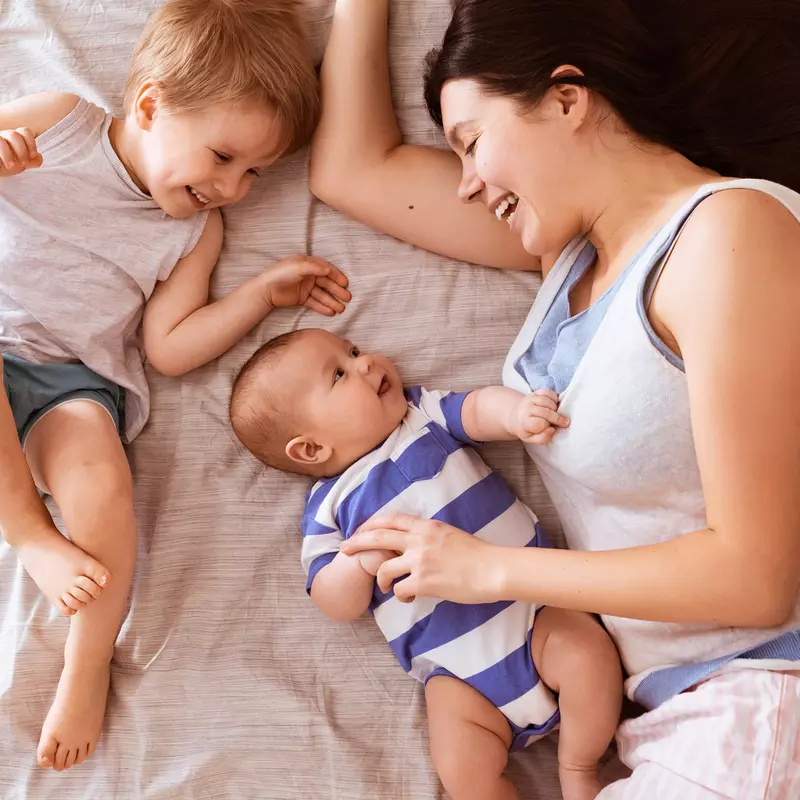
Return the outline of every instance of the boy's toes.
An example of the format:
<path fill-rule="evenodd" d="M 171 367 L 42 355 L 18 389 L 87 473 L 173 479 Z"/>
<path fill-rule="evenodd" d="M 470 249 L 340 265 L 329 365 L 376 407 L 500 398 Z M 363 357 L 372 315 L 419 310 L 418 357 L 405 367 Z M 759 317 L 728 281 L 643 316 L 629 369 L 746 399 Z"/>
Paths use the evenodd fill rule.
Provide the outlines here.
<path fill-rule="evenodd" d="M 102 588 L 106 586 L 111 576 L 107 569 L 97 561 L 91 558 L 87 558 L 87 560 L 83 567 L 82 572 L 83 576 L 87 578 L 97 586 L 102 592 Z"/>
<path fill-rule="evenodd" d="M 61 597 L 61 600 L 68 609 L 73 613 L 80 611 L 85 605 L 85 603 L 77 599 L 70 593 L 65 592 Z"/>
<path fill-rule="evenodd" d="M 75 759 L 74 764 L 76 766 L 82 764 L 87 756 L 87 746 L 85 745 L 77 750 Z"/>
<path fill-rule="evenodd" d="M 59 744 L 56 751 L 53 768 L 59 772 L 64 770 L 68 754 L 69 754 L 69 748 L 63 744 Z"/>
<path fill-rule="evenodd" d="M 90 578 L 84 575 L 79 575 L 75 581 L 75 587 L 88 594 L 91 597 L 85 602 L 89 602 L 89 599 L 98 599 L 101 595 L 103 591 L 103 588 Z"/>
<path fill-rule="evenodd" d="M 57 743 L 54 738 L 49 738 L 42 740 L 37 751 L 37 762 L 42 767 L 51 767 L 54 765 Z"/>

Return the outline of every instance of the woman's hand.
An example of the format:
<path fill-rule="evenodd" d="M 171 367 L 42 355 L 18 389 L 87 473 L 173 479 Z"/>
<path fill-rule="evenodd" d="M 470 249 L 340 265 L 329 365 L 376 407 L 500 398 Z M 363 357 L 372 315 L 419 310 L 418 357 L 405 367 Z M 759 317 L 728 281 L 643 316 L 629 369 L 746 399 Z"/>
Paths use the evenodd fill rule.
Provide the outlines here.
<path fill-rule="evenodd" d="M 499 583 L 493 563 L 493 556 L 499 548 L 444 523 L 399 514 L 371 519 L 351 538 L 342 544 L 342 551 L 349 555 L 371 550 L 395 551 L 399 555 L 381 564 L 376 575 L 381 592 L 389 592 L 395 580 L 400 579 L 393 589 L 396 597 L 403 602 L 411 602 L 417 596 L 433 597 L 460 603 L 480 603 L 496 601 Z"/>

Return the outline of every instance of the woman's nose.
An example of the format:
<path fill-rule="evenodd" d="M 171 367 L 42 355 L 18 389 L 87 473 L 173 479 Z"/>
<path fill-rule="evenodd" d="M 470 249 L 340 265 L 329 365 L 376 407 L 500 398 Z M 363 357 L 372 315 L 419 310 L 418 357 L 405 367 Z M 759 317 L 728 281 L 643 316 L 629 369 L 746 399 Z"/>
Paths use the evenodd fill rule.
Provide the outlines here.
<path fill-rule="evenodd" d="M 462 202 L 467 203 L 475 202 L 485 185 L 472 166 L 464 166 L 462 174 L 462 178 L 458 190 L 458 195 Z"/>

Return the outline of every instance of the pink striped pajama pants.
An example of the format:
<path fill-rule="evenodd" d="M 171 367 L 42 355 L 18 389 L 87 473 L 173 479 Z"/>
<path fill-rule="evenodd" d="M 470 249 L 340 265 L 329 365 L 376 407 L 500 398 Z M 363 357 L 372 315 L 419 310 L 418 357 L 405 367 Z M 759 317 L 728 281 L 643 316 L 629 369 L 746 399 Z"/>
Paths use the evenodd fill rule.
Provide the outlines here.
<path fill-rule="evenodd" d="M 759 670 L 744 670 L 722 674 L 701 684 L 693 690 L 674 697 L 655 710 L 621 725 L 616 738 L 620 758 L 633 772 L 632 777 L 612 783 L 600 793 L 598 800 L 794 800 L 800 799 L 800 673 L 784 673 Z"/>

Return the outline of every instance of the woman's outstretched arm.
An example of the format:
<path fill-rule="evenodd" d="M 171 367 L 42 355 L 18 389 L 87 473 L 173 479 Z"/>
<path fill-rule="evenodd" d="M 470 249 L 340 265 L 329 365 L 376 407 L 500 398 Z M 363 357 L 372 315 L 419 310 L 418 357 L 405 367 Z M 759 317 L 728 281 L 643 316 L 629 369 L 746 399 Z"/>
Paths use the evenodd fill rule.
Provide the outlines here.
<path fill-rule="evenodd" d="M 331 33 L 322 68 L 323 115 L 312 146 L 310 178 L 312 192 L 329 205 L 375 229 L 412 244 L 449 257 L 498 268 L 540 270 L 540 260 L 528 254 L 505 224 L 496 220 L 482 202 L 464 203 L 456 195 L 461 176 L 460 160 L 454 152 L 404 144 L 392 104 L 388 59 L 388 0 L 337 0 Z"/>

